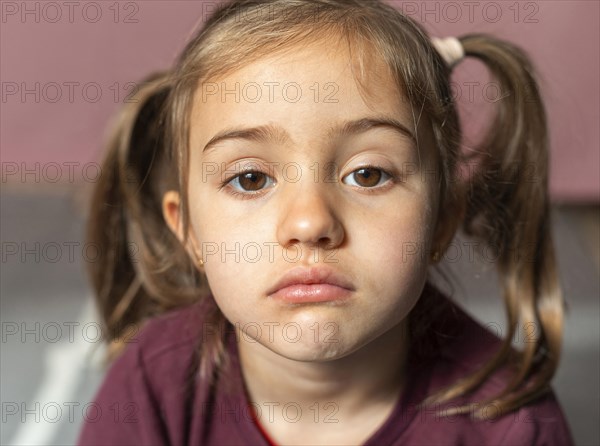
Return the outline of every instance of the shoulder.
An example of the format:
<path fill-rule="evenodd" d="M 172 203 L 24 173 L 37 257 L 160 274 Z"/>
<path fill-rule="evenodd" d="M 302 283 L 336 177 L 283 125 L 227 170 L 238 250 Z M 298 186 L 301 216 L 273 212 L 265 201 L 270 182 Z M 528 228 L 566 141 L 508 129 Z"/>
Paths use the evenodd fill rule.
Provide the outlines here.
<path fill-rule="evenodd" d="M 138 333 L 130 339 L 124 353 L 112 364 L 109 374 L 114 374 L 121 370 L 127 372 L 134 368 L 143 371 L 145 381 L 150 391 L 160 400 L 163 392 L 182 386 L 193 363 L 197 360 L 201 343 L 206 334 L 215 332 L 215 327 L 210 327 L 206 316 L 213 308 L 208 300 L 203 300 L 181 308 L 172 310 L 148 320 L 141 326 Z"/>
<path fill-rule="evenodd" d="M 554 392 L 550 389 L 543 396 L 512 413 L 504 416 L 503 427 L 499 430 L 502 436 L 501 444 L 555 445 L 568 446 L 573 444 L 570 428 Z"/>
<path fill-rule="evenodd" d="M 434 361 L 436 369 L 440 369 L 447 381 L 439 384 L 447 384 L 463 376 L 470 371 L 475 371 L 489 360 L 502 346 L 503 340 L 470 315 L 457 303 L 428 282 L 422 297 L 413 311 L 413 329 L 416 358 L 420 361 Z"/>
<path fill-rule="evenodd" d="M 440 363 L 446 367 L 448 372 L 452 371 L 458 377 L 470 372 L 474 372 L 486 363 L 499 351 L 503 344 L 503 340 L 480 322 L 463 310 L 460 305 L 447 298 L 446 314 L 443 318 L 443 322 L 437 321 L 436 325 L 440 348 L 439 353 Z M 501 373 L 492 375 L 487 383 L 491 391 L 500 390 L 506 382 L 509 372 L 508 368 L 503 368 Z"/>
<path fill-rule="evenodd" d="M 156 363 L 177 356 L 196 344 L 206 329 L 205 315 L 208 307 L 203 300 L 190 305 L 170 311 L 148 320 L 140 327 L 139 332 L 130 341 L 142 361 L 146 364 L 156 365 Z M 133 354 L 125 350 L 124 355 Z"/>
<path fill-rule="evenodd" d="M 447 297 L 442 297 L 446 302 L 442 304 L 445 308 L 432 325 L 438 339 L 439 348 L 430 384 L 430 393 L 460 380 L 481 369 L 502 346 L 503 340 L 467 313 L 457 304 Z M 522 445 L 572 445 L 572 440 L 568 425 L 559 403 L 552 389 L 548 388 L 547 392 L 535 400 L 510 413 L 498 418 L 498 412 L 493 405 L 489 407 L 489 413 L 483 421 L 471 421 L 470 417 L 464 416 L 456 426 L 462 426 L 460 435 L 467 437 L 471 435 L 481 441 L 491 444 Z M 501 393 L 514 375 L 509 366 L 503 366 L 491 374 L 475 391 L 443 406 L 454 407 L 466 403 L 477 404 Z"/>
<path fill-rule="evenodd" d="M 190 395 L 190 374 L 202 336 L 206 306 L 203 301 L 165 313 L 144 323 L 139 332 L 129 339 L 125 349 L 109 367 L 92 404 L 104 415 L 94 420 L 86 420 L 79 438 L 79 444 L 96 444 L 102 442 L 118 444 L 130 440 L 134 443 L 157 444 L 179 441 L 172 436 L 182 431 L 186 420 L 186 402 Z"/>
<path fill-rule="evenodd" d="M 143 373 L 145 382 L 149 389 L 157 394 L 166 386 L 176 384 L 176 379 L 182 379 L 184 370 L 190 365 L 203 334 L 205 306 L 204 302 L 198 302 L 184 307 L 172 310 L 148 320 L 141 324 L 137 332 L 127 340 L 126 348 L 111 364 L 107 373 L 107 380 L 114 380 L 117 376 L 130 373 L 134 370 Z"/>

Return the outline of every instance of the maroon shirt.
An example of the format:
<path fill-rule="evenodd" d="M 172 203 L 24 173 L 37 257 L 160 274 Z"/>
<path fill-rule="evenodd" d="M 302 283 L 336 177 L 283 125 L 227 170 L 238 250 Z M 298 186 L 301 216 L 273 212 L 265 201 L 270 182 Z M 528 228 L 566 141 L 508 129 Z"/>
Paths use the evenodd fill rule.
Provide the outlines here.
<path fill-rule="evenodd" d="M 79 440 L 79 445 L 134 445 L 270 445 L 251 411 L 241 372 L 236 339 L 232 334 L 227 335 L 226 343 L 232 362 L 213 387 L 200 379 L 190 386 L 190 375 L 202 327 L 203 305 L 199 303 L 160 316 L 150 321 L 125 351 L 111 366 L 94 402 L 90 407 Z M 429 292 L 434 288 L 427 286 L 421 299 L 436 299 L 434 308 L 443 309 L 428 328 L 429 350 L 426 355 L 411 348 L 407 384 L 391 415 L 367 441 L 364 445 L 572 445 L 570 431 L 553 391 L 518 410 L 492 421 L 493 410 L 488 420 L 476 421 L 465 415 L 443 418 L 432 409 L 417 410 L 416 406 L 424 397 L 475 370 L 497 349 L 501 341 L 480 325 L 443 295 Z M 498 393 L 507 382 L 508 376 L 504 369 L 489 378 L 477 391 L 443 406 L 452 407 L 467 401 L 481 401 Z M 264 425 L 269 416 L 267 407 L 261 407 L 257 414 L 258 422 Z"/>

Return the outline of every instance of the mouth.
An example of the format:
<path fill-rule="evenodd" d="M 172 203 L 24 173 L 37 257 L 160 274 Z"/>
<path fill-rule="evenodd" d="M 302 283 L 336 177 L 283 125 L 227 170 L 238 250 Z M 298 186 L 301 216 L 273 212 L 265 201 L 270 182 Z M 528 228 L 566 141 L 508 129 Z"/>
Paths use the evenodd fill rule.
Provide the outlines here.
<path fill-rule="evenodd" d="M 323 267 L 315 268 L 303 268 L 299 267 L 289 271 L 269 290 L 268 295 L 270 298 L 292 304 L 315 303 L 321 303 L 325 302 L 336 303 L 340 303 L 350 298 L 355 289 L 350 280 L 342 274 L 330 268 Z"/>

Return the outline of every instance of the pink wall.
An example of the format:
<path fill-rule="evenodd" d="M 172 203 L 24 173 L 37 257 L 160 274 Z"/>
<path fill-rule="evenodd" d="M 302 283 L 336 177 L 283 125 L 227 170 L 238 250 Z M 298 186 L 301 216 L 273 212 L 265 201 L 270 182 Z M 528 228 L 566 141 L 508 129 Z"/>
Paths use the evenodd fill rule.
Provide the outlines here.
<path fill-rule="evenodd" d="M 137 81 L 151 70 L 168 67 L 196 23 L 200 23 L 217 2 L 168 1 L 24 2 L 3 1 L 0 42 L 0 76 L 2 83 L 0 123 L 0 142 L 4 183 L 20 184 L 23 172 L 11 173 L 14 168 L 38 169 L 41 184 L 50 183 L 57 177 L 56 166 L 61 166 L 62 181 L 93 177 L 95 170 L 85 163 L 98 161 L 106 123 L 128 91 L 128 83 Z M 394 2 L 438 36 L 459 35 L 468 32 L 489 32 L 516 42 L 530 52 L 543 78 L 542 84 L 549 110 L 552 144 L 551 191 L 556 201 L 600 201 L 600 156 L 599 127 L 600 119 L 599 64 L 600 50 L 599 1 L 484 2 L 468 1 L 446 2 L 419 2 Z M 459 66 L 455 82 L 468 132 L 474 134 L 481 116 L 478 110 L 495 95 L 477 64 L 469 62 Z M 24 176 L 27 183 L 36 182 L 35 173 Z M 25 89 L 34 92 L 23 95 Z"/>

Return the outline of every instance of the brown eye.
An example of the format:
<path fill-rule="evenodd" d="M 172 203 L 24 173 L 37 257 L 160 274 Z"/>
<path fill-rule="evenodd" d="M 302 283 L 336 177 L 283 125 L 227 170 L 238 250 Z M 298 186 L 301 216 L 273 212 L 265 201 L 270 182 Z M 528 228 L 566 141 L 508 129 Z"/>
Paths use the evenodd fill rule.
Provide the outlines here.
<path fill-rule="evenodd" d="M 365 188 L 373 188 L 388 180 L 391 176 L 385 170 L 375 167 L 367 166 L 355 170 L 344 178 L 344 184 L 348 180 L 350 180 L 349 184 Z"/>
<path fill-rule="evenodd" d="M 378 169 L 370 168 L 362 168 L 354 172 L 354 178 L 360 186 L 367 187 L 372 187 L 378 184 L 381 177 L 381 173 Z"/>
<path fill-rule="evenodd" d="M 239 180 L 240 184 L 244 190 L 253 191 L 260 190 L 266 182 L 265 177 L 262 173 L 258 172 L 248 172 L 241 175 Z"/>
<path fill-rule="evenodd" d="M 267 182 L 267 175 L 261 172 L 255 171 L 249 171 L 236 176 L 230 182 L 235 189 L 249 192 L 261 190 Z"/>

